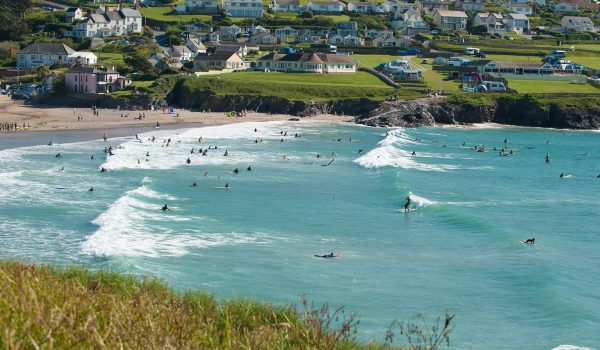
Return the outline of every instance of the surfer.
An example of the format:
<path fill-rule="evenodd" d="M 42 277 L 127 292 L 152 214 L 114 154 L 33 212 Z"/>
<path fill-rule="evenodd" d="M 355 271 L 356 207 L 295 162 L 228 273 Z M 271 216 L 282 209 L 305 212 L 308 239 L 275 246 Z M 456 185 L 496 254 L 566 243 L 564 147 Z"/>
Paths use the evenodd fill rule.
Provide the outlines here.
<path fill-rule="evenodd" d="M 363 149 L 359 149 L 358 152 L 359 154 L 363 152 Z"/>
<path fill-rule="evenodd" d="M 229 188 L 229 184 L 228 181 L 224 187 L 226 188 Z"/>
<path fill-rule="evenodd" d="M 237 168 L 236 167 L 233 171 L 234 174 L 238 174 L 239 173 L 239 169 Z"/>
<path fill-rule="evenodd" d="M 59 171 L 64 171 L 64 166 L 60 168 Z"/>
<path fill-rule="evenodd" d="M 531 238 L 521 241 L 524 243 L 527 244 L 535 244 L 535 237 Z"/>
<path fill-rule="evenodd" d="M 550 162 L 550 155 L 548 154 L 546 154 L 545 158 L 545 162 L 548 163 Z"/>
<path fill-rule="evenodd" d="M 331 254 L 319 255 L 315 255 L 315 257 L 326 258 L 332 258 L 336 257 L 334 253 L 334 252 L 329 253 Z"/>
<path fill-rule="evenodd" d="M 92 187 L 87 191 L 89 192 L 93 192 L 94 191 L 94 187 Z"/>
<path fill-rule="evenodd" d="M 228 156 L 229 154 L 228 155 L 228 151 L 227 149 L 223 155 L 224 156 Z"/>
<path fill-rule="evenodd" d="M 251 166 L 248 166 L 247 171 L 252 171 L 252 170 Z"/>
<path fill-rule="evenodd" d="M 257 132 L 257 128 L 254 128 L 254 132 L 256 133 Z"/>
<path fill-rule="evenodd" d="M 194 153 L 194 148 L 192 148 L 190 154 L 194 154 L 195 152 Z"/>
<path fill-rule="evenodd" d="M 321 157 L 319 153 L 318 155 L 317 153 L 316 158 L 320 158 Z"/>
<path fill-rule="evenodd" d="M 564 178 L 564 173 L 561 173 L 559 177 L 562 178 Z"/>
<path fill-rule="evenodd" d="M 107 142 L 107 135 L 105 134 L 104 133 L 103 138 L 104 142 Z"/>
<path fill-rule="evenodd" d="M 188 157 L 186 161 L 187 164 L 190 164 L 191 163 L 191 159 Z"/>
<path fill-rule="evenodd" d="M 195 180 L 191 186 L 192 187 L 196 187 L 197 185 L 196 181 Z"/>
<path fill-rule="evenodd" d="M 57 158 L 61 158 L 62 156 L 60 152 L 54 156 Z"/>
<path fill-rule="evenodd" d="M 408 194 L 406 198 L 406 202 L 404 208 L 405 211 L 409 211 L 409 206 L 411 202 L 411 199 L 409 195 Z"/>
<path fill-rule="evenodd" d="M 102 167 L 100 171 L 101 172 L 107 172 L 107 169 L 103 167 Z"/>
<path fill-rule="evenodd" d="M 170 211 L 170 210 L 167 205 L 166 203 L 161 209 L 163 212 L 166 211 Z"/>
<path fill-rule="evenodd" d="M 416 151 L 414 149 L 413 152 L 412 151 L 411 155 L 414 156 L 416 155 Z"/>
<path fill-rule="evenodd" d="M 94 155 L 92 155 L 90 159 L 93 160 L 94 159 Z"/>

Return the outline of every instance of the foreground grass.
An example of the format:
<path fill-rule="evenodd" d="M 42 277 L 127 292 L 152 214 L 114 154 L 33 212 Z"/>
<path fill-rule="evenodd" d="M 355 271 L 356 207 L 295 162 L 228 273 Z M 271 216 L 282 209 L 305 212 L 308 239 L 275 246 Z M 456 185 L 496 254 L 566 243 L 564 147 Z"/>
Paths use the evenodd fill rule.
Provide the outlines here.
<path fill-rule="evenodd" d="M 184 81 L 181 93 L 191 95 L 204 91 L 209 90 L 218 95 L 245 95 L 272 96 L 279 97 L 294 101 L 325 101 L 343 99 L 356 99 L 365 98 L 373 100 L 383 100 L 389 97 L 398 95 L 408 98 L 414 98 L 420 96 L 421 92 L 409 89 L 394 89 L 385 84 L 373 75 L 363 72 L 359 72 L 348 74 L 316 74 L 294 73 L 237 72 L 215 76 L 207 76 L 196 78 L 189 78 Z"/>
<path fill-rule="evenodd" d="M 2 331 L 0 347 L 13 349 L 26 348 L 112 348 L 151 349 L 156 348 L 209 349 L 378 349 L 383 347 L 375 344 L 363 345 L 352 340 L 355 323 L 343 323 L 336 329 L 332 329 L 324 312 L 304 309 L 300 314 L 291 306 L 276 307 L 245 300 L 218 301 L 211 295 L 201 292 L 178 295 L 157 280 L 136 278 L 105 272 L 90 272 L 78 267 L 64 270 L 12 262 L 0 262 L 0 327 Z"/>
<path fill-rule="evenodd" d="M 531 93 L 535 94 L 544 93 L 557 93 L 574 94 L 581 93 L 600 94 L 600 89 L 586 82 L 555 81 L 518 80 L 510 79 L 509 82 L 509 87 L 520 93 Z"/>
<path fill-rule="evenodd" d="M 209 15 L 193 14 L 179 14 L 170 7 L 166 6 L 164 7 L 148 7 L 139 9 L 140 12 L 144 17 L 158 21 L 165 22 L 176 22 L 187 23 L 199 21 L 209 21 L 213 18 Z"/>

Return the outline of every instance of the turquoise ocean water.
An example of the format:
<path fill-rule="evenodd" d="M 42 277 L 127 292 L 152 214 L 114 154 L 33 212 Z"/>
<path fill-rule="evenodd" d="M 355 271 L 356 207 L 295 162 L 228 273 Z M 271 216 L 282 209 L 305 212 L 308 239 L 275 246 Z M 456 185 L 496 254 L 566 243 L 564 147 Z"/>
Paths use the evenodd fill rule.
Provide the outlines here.
<path fill-rule="evenodd" d="M 249 123 L 175 131 L 159 130 L 141 135 L 142 143 L 131 137 L 96 141 L 17 148 L 0 151 L 0 257 L 65 265 L 77 264 L 141 275 L 157 275 L 178 290 L 200 288 L 216 293 L 219 297 L 248 296 L 275 303 L 298 303 L 301 294 L 318 304 L 343 305 L 360 316 L 359 339 L 384 341 L 385 329 L 394 318 L 407 319 L 419 312 L 431 320 L 448 310 L 456 315 L 452 349 L 551 349 L 568 344 L 598 349 L 600 342 L 600 177 L 599 133 L 513 128 L 504 129 L 464 128 L 377 129 L 343 124 L 275 123 Z M 314 259 L 313 254 L 340 253 L 340 259 Z M 409 192 L 413 201 L 408 214 L 400 211 Z M 513 155 L 498 156 L 506 138 Z M 520 244 L 520 239 L 536 237 L 535 246 Z M 475 144 L 498 151 L 474 152 Z M 217 145 L 204 157 L 196 151 Z M 102 151 L 110 144 L 115 149 L 112 157 Z M 172 211 L 159 210 L 166 203 Z"/>

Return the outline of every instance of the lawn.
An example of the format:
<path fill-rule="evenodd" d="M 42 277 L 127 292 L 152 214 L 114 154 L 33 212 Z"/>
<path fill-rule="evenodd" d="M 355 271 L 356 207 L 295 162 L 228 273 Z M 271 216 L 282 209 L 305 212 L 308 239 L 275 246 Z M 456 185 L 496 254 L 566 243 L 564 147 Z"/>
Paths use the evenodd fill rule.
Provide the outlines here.
<path fill-rule="evenodd" d="M 600 89 L 597 88 L 588 83 L 584 82 L 553 81 L 521 80 L 509 80 L 508 86 L 520 93 L 595 93 L 600 94 Z"/>
<path fill-rule="evenodd" d="M 198 78 L 189 78 L 185 80 L 178 94 L 182 99 L 191 98 L 203 91 L 209 90 L 218 95 L 249 95 L 274 96 L 296 101 L 324 101 L 344 99 L 354 99 L 365 98 L 373 100 L 383 100 L 391 96 L 400 95 L 407 98 L 415 98 L 423 95 L 415 89 L 395 89 L 388 86 L 372 75 L 364 72 L 359 72 L 351 74 L 323 74 L 289 73 L 238 72 L 216 76 L 205 76 Z"/>
<path fill-rule="evenodd" d="M 124 65 L 124 59 L 123 54 L 115 53 L 107 53 L 103 52 L 93 51 L 93 52 L 98 58 L 98 64 L 104 66 L 119 66 Z"/>
<path fill-rule="evenodd" d="M 377 66 L 382 63 L 387 63 L 393 60 L 403 59 L 401 56 L 385 55 L 372 55 L 360 54 L 356 54 L 351 56 L 352 58 L 357 60 L 360 62 L 361 66 L 369 68 L 373 68 Z"/>
<path fill-rule="evenodd" d="M 430 88 L 434 90 L 443 90 L 446 92 L 451 92 L 460 91 L 459 85 L 456 81 L 450 80 L 444 80 L 447 76 L 446 74 L 433 70 L 433 64 L 422 64 L 420 59 L 415 58 L 411 60 L 414 66 L 418 68 L 424 69 L 423 75 L 423 79 L 426 84 Z M 429 61 L 431 62 L 434 60 L 430 59 Z"/>
<path fill-rule="evenodd" d="M 141 14 L 149 19 L 165 22 L 180 22 L 185 23 L 199 21 L 209 21 L 213 18 L 209 15 L 189 14 L 179 14 L 170 7 L 149 7 L 145 8 L 140 8 Z"/>

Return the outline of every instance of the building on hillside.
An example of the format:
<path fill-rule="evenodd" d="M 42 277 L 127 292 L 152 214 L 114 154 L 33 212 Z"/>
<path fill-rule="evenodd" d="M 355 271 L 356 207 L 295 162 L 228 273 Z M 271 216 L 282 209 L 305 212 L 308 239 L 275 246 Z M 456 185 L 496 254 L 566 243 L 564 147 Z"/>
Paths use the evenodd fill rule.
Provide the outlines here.
<path fill-rule="evenodd" d="M 77 20 L 81 20 L 84 18 L 82 9 L 78 7 L 69 7 L 65 12 L 65 23 L 71 23 Z"/>
<path fill-rule="evenodd" d="M 64 65 L 69 64 L 69 55 L 75 54 L 75 51 L 63 43 L 38 43 L 36 42 L 19 51 L 16 56 L 17 58 L 17 68 L 36 68 L 45 64 L 51 67 L 55 65 Z"/>
<path fill-rule="evenodd" d="M 393 29 L 399 30 L 401 35 L 408 36 L 412 36 L 422 32 L 426 32 L 430 29 L 429 27 L 422 17 L 420 12 L 417 10 L 409 10 L 403 13 L 399 12 L 394 13 L 391 20 L 390 25 Z"/>
<path fill-rule="evenodd" d="M 380 5 L 384 7 L 384 12 L 391 13 L 402 12 L 410 10 L 414 10 L 419 11 L 419 6 L 416 2 L 414 3 L 405 2 L 391 1 L 387 1 Z"/>
<path fill-rule="evenodd" d="M 563 2 L 561 2 L 554 5 L 554 11 L 559 12 L 578 12 L 578 5 L 576 4 L 567 3 Z"/>
<path fill-rule="evenodd" d="M 499 33 L 503 34 L 506 32 L 506 28 L 502 14 L 498 13 L 489 13 L 485 12 L 483 13 L 477 13 L 473 18 L 473 26 L 485 26 L 488 33 Z"/>
<path fill-rule="evenodd" d="M 71 31 L 65 32 L 65 35 L 76 38 L 81 38 L 104 37 L 125 35 L 133 33 L 142 33 L 143 29 L 143 18 L 139 11 L 133 9 L 123 8 L 115 11 L 107 7 L 99 7 L 104 9 L 101 12 L 88 15 L 81 21 L 74 24 Z"/>
<path fill-rule="evenodd" d="M 300 0 L 272 0 L 270 4 L 269 3 L 269 8 L 274 12 L 283 12 L 298 13 L 302 12 L 303 8 L 300 4 Z"/>
<path fill-rule="evenodd" d="M 492 61 L 479 68 L 485 73 L 504 73 L 521 75 L 526 74 L 547 75 L 555 74 L 555 69 L 550 63 L 528 62 L 499 61 L 498 61 Z"/>
<path fill-rule="evenodd" d="M 370 2 L 348 2 L 347 9 L 350 12 L 366 13 L 370 13 L 375 12 L 374 9 L 374 4 Z"/>
<path fill-rule="evenodd" d="M 506 15 L 503 21 L 505 23 L 507 32 L 515 32 L 519 34 L 528 33 L 529 31 L 529 20 L 527 16 L 523 14 L 515 13 L 510 13 Z"/>
<path fill-rule="evenodd" d="M 278 54 L 271 53 L 259 59 L 256 63 L 256 68 L 260 70 L 265 70 L 287 72 L 328 74 L 329 73 L 356 73 L 357 64 L 353 59 L 346 55 L 310 53 L 296 53 L 288 54 L 283 56 Z"/>
<path fill-rule="evenodd" d="M 250 37 L 250 42 L 251 42 L 257 45 L 274 45 L 281 42 L 279 41 L 277 37 L 269 33 L 259 33 Z"/>
<path fill-rule="evenodd" d="M 246 57 L 249 53 L 253 51 L 257 52 L 259 51 L 259 47 L 252 43 L 247 42 L 245 43 L 219 43 L 215 48 L 215 52 L 219 53 L 220 52 L 233 52 L 237 53 L 241 58 Z"/>
<path fill-rule="evenodd" d="M 195 57 L 194 53 L 187 46 L 181 45 L 174 45 L 170 48 L 169 52 L 169 56 L 172 58 L 182 62 L 192 61 Z"/>
<path fill-rule="evenodd" d="M 297 37 L 297 42 L 302 43 L 318 44 L 322 42 L 322 36 L 318 34 L 315 34 L 309 31 L 305 31 Z"/>
<path fill-rule="evenodd" d="M 186 12 L 196 14 L 214 14 L 219 12 L 219 6 L 217 0 L 185 0 L 184 7 Z"/>
<path fill-rule="evenodd" d="M 530 15 L 534 12 L 531 6 L 526 4 L 516 4 L 506 3 L 501 5 L 501 7 L 506 9 L 514 13 L 518 13 L 526 15 Z"/>
<path fill-rule="evenodd" d="M 459 9 L 463 11 L 478 11 L 482 10 L 485 6 L 484 1 L 482 0 L 457 0 L 456 5 L 457 9 Z"/>
<path fill-rule="evenodd" d="M 448 10 L 450 2 L 449 1 L 441 0 L 416 0 L 414 4 L 416 5 L 418 10 L 425 13 L 432 13 L 432 14 L 437 10 Z"/>
<path fill-rule="evenodd" d="M 131 84 L 131 80 L 123 77 L 113 68 L 95 68 L 91 67 L 75 66 L 65 73 L 65 85 L 68 92 L 79 93 L 93 93 L 102 94 L 109 93 L 121 90 Z"/>
<path fill-rule="evenodd" d="M 257 18 L 263 16 L 263 6 L 261 0 L 223 0 L 223 11 L 230 16 L 235 17 L 248 17 Z"/>
<path fill-rule="evenodd" d="M 380 36 L 372 40 L 372 46 L 381 48 L 385 47 L 389 47 L 408 48 L 410 44 L 410 40 L 406 38 L 397 38 L 393 36 Z"/>
<path fill-rule="evenodd" d="M 343 37 L 350 36 L 357 36 L 358 34 L 358 27 L 357 22 L 353 21 L 342 21 L 337 23 L 337 29 L 336 34 L 337 34 Z"/>
<path fill-rule="evenodd" d="M 331 45 L 336 45 L 359 46 L 363 46 L 365 45 L 365 41 L 364 39 L 357 36 L 350 35 L 344 36 L 338 35 L 340 34 L 336 34 L 331 36 L 327 39 L 327 42 Z"/>
<path fill-rule="evenodd" d="M 213 70 L 220 70 L 225 69 L 238 70 L 242 70 L 246 68 L 245 63 L 241 56 L 236 52 L 217 52 L 213 53 L 204 53 L 198 54 L 194 60 L 194 69 Z"/>
<path fill-rule="evenodd" d="M 193 53 L 193 57 L 194 57 L 199 53 L 206 53 L 207 50 L 204 44 L 203 44 L 199 38 L 192 36 L 190 36 L 186 41 L 185 46 Z"/>
<path fill-rule="evenodd" d="M 508 0 L 509 3 L 520 4 L 527 4 L 533 0 Z"/>
<path fill-rule="evenodd" d="M 346 5 L 344 3 L 337 0 L 313 0 L 309 2 L 308 7 L 309 10 L 316 13 L 341 13 L 346 9 Z"/>
<path fill-rule="evenodd" d="M 575 31 L 579 32 L 583 31 L 596 32 L 594 25 L 594 23 L 590 18 L 586 17 L 569 16 L 565 16 L 561 18 L 561 28 L 563 32 Z"/>
<path fill-rule="evenodd" d="M 465 12 L 461 11 L 445 10 L 435 10 L 433 17 L 433 23 L 437 25 L 440 28 L 445 31 L 451 31 L 462 30 L 466 29 L 467 21 L 468 17 Z"/>
<path fill-rule="evenodd" d="M 298 36 L 300 32 L 298 32 L 300 31 L 289 26 L 285 26 L 285 27 L 274 29 L 274 34 L 278 37 L 289 37 L 287 36 L 294 37 L 294 38 Z"/>
<path fill-rule="evenodd" d="M 88 66 L 97 64 L 98 57 L 93 53 L 91 52 L 74 52 L 68 56 L 68 60 L 69 64 L 73 65 L 75 64 L 84 65 L 88 65 Z"/>

